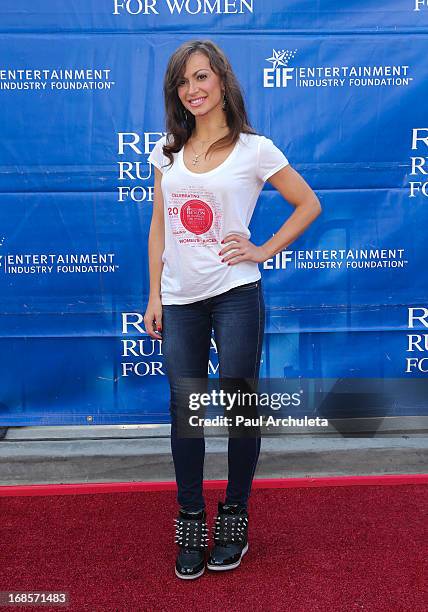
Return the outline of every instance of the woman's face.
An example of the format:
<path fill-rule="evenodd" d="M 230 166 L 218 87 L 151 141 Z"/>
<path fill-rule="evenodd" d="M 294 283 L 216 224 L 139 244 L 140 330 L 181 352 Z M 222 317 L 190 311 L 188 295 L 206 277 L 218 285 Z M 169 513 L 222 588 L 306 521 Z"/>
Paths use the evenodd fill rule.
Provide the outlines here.
<path fill-rule="evenodd" d="M 219 76 L 211 69 L 208 57 L 204 54 L 199 52 L 195 52 L 188 58 L 183 77 L 180 77 L 177 88 L 178 95 L 184 107 L 196 116 L 204 115 L 209 112 L 214 108 L 222 104 L 223 100 L 223 91 Z M 191 100 L 195 100 L 195 104 L 191 104 Z"/>

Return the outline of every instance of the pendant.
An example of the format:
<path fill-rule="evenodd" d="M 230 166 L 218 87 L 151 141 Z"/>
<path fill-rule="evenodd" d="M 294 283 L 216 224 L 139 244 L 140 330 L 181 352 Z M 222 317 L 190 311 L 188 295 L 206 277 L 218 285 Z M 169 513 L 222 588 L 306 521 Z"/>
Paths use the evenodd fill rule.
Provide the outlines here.
<path fill-rule="evenodd" d="M 198 159 L 199 155 L 196 155 L 193 160 L 192 162 L 194 166 L 198 161 Z"/>

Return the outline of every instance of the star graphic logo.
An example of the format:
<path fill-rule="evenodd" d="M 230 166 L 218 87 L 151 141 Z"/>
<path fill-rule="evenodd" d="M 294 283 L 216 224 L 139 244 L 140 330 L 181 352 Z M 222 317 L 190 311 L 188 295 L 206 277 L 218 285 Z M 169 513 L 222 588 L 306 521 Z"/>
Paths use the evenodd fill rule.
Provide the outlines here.
<path fill-rule="evenodd" d="M 284 50 L 284 49 L 278 51 L 274 49 L 270 58 L 266 58 L 266 61 L 272 62 L 272 68 L 275 69 L 279 66 L 287 66 L 290 59 L 293 59 L 297 51 L 297 48 L 293 51 Z"/>

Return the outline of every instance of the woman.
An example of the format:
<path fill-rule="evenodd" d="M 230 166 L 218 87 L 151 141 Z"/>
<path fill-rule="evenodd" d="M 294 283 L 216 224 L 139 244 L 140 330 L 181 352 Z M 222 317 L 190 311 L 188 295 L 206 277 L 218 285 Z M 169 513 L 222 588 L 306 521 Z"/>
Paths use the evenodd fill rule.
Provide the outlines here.
<path fill-rule="evenodd" d="M 179 421 L 188 408 L 189 393 L 203 390 L 207 376 L 211 335 L 213 329 L 218 351 L 220 380 L 225 381 L 244 379 L 258 381 L 265 317 L 265 308 L 258 265 L 290 245 L 320 214 L 321 208 L 317 196 L 270 139 L 257 134 L 249 124 L 240 87 L 226 56 L 212 41 L 189 41 L 179 47 L 169 60 L 164 81 L 164 94 L 167 136 L 157 142 L 148 159 L 155 167 L 154 202 L 149 237 L 150 294 L 144 318 L 146 332 L 153 338 L 162 340 L 165 368 L 170 387 L 171 445 L 178 490 L 177 500 L 180 507 L 176 524 L 176 541 L 179 546 L 175 569 L 178 578 L 193 579 L 204 573 L 208 533 L 202 484 L 205 444 L 202 427 L 199 437 L 180 434 Z M 248 500 L 260 450 L 260 436 L 228 436 L 228 484 L 224 503 L 219 501 L 213 543 L 207 565 L 210 570 L 229 570 L 237 567 L 248 548 Z M 260 192 L 266 179 L 296 208 L 275 235 L 262 245 L 257 246 L 250 241 L 249 223 Z"/>

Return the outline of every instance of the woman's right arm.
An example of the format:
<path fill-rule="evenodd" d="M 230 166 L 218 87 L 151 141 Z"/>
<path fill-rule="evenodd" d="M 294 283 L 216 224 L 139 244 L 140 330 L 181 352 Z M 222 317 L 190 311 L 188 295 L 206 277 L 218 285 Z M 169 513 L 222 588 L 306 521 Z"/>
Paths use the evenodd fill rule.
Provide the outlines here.
<path fill-rule="evenodd" d="M 162 172 L 155 166 L 153 166 L 155 172 L 154 195 L 153 207 L 148 244 L 150 287 L 149 298 L 144 318 L 145 329 L 148 335 L 155 339 L 162 339 L 155 329 L 162 331 L 161 277 L 163 266 L 162 256 L 164 249 L 165 242 L 164 225 L 164 205 L 161 184 Z"/>

